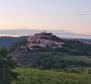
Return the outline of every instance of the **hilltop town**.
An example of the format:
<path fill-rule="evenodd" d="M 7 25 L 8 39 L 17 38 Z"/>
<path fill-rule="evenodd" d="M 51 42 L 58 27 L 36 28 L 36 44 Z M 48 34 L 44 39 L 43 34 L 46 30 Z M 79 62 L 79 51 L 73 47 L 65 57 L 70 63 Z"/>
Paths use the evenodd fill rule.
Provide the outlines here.
<path fill-rule="evenodd" d="M 27 41 L 28 39 L 28 41 L 27 45 L 29 49 L 38 48 L 56 48 L 60 47 L 58 48 L 62 47 L 63 43 L 60 39 L 61 38 L 59 38 L 51 33 L 48 33 L 46 31 L 36 34 L 33 35 L 28 37 Z"/>
<path fill-rule="evenodd" d="M 10 47 L 10 56 L 12 56 L 12 58 L 17 64 L 17 65 L 25 67 L 33 67 L 37 66 L 36 67 L 48 68 L 52 67 L 51 68 L 55 67 L 57 68 L 62 67 L 66 66 L 64 67 L 79 66 L 84 66 L 86 65 L 91 66 L 91 62 L 89 63 L 88 64 L 86 60 L 83 64 L 84 60 L 83 56 L 86 57 L 87 61 L 88 60 L 90 59 L 86 56 L 91 56 L 91 44 L 86 43 L 82 42 L 80 41 L 82 40 L 71 39 L 67 39 L 61 38 L 57 36 L 52 33 L 49 33 L 45 31 L 40 33 L 35 33 L 34 35 L 26 36 L 25 36 L 18 38 L 16 42 Z M 78 59 L 78 60 L 73 62 L 73 58 L 72 60 L 71 57 L 74 57 Z M 80 59 L 79 56 L 82 56 Z M 79 60 L 82 60 L 80 63 Z"/>

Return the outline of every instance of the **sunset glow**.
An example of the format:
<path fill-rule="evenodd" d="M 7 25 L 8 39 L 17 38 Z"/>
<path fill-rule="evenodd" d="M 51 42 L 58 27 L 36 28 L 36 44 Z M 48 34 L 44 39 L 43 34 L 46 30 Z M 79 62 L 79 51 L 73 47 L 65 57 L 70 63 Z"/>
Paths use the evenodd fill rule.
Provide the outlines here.
<path fill-rule="evenodd" d="M 9 34 L 11 35 L 5 34 L 0 34 L 0 37 L 6 36 L 9 37 L 7 36 L 12 37 L 17 37 L 17 35 L 15 35 L 11 34 L 13 35 Z"/>
<path fill-rule="evenodd" d="M 91 35 L 91 0 L 0 0 L 0 30 L 11 29 L 42 29 L 47 30 L 45 29 L 61 30 L 65 30 L 71 32 L 80 34 L 84 34 Z"/>

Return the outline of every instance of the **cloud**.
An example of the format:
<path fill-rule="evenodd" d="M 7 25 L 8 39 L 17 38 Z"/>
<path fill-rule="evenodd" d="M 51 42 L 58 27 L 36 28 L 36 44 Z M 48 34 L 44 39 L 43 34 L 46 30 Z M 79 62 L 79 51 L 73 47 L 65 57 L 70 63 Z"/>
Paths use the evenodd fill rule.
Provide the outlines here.
<path fill-rule="evenodd" d="M 91 15 L 90 13 L 82 13 L 79 15 L 84 16 L 86 16 Z"/>
<path fill-rule="evenodd" d="M 80 15 L 82 16 L 86 16 L 91 15 L 91 11 L 87 10 L 80 10 Z"/>

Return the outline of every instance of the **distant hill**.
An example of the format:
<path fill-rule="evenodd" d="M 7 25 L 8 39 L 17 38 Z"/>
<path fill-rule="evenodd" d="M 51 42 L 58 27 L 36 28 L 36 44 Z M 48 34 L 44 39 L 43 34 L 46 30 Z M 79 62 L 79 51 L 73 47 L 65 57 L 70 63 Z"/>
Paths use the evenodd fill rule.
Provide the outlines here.
<path fill-rule="evenodd" d="M 56 35 L 52 33 L 40 32 L 42 33 L 35 33 L 34 35 L 18 37 L 12 37 L 8 36 L 0 37 L 0 47 L 5 46 L 3 47 L 7 47 L 11 46 L 10 49 L 11 53 L 10 54 L 15 61 L 16 61 L 17 65 L 25 67 L 30 67 L 47 68 L 60 68 L 77 67 L 91 67 L 91 40 L 89 39 L 82 39 L 66 38 L 61 38 Z"/>
<path fill-rule="evenodd" d="M 4 30 L 0 30 L 0 34 L 4 34 L 9 35 L 9 34 L 13 35 L 24 36 L 33 35 L 35 33 L 39 33 L 44 31 L 45 30 L 40 30 L 37 28 L 39 30 L 33 29 L 18 29 Z M 91 35 L 78 34 L 67 31 L 63 30 L 47 30 L 45 31 L 50 32 L 60 37 L 61 38 L 73 38 L 86 39 L 91 39 Z"/>
<path fill-rule="evenodd" d="M 18 37 L 15 37 L 3 36 L 4 37 L 0 37 L 0 47 L 4 47 L 3 46 L 5 47 L 13 45 L 18 39 Z"/>
<path fill-rule="evenodd" d="M 91 40 L 79 39 L 66 39 L 60 38 L 57 36 L 51 33 L 45 33 L 41 32 L 43 33 L 38 33 L 31 36 L 27 36 L 19 38 L 13 45 L 11 49 L 11 53 L 10 54 L 12 57 L 16 62 L 19 66 L 28 67 L 32 66 L 30 67 L 46 68 L 60 68 L 65 67 L 63 68 L 68 67 L 91 67 Z"/>

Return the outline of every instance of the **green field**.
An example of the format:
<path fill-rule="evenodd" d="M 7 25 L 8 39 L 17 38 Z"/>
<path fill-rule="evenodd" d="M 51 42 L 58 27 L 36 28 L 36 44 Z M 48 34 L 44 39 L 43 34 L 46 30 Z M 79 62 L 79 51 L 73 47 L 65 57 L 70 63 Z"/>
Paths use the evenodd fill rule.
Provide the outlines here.
<path fill-rule="evenodd" d="M 75 72 L 70 71 L 72 72 L 69 71 L 69 72 L 62 70 L 64 71 L 60 70 L 61 71 L 53 70 L 41 70 L 37 69 L 25 68 L 17 68 L 13 71 L 17 72 L 18 75 L 17 80 L 12 81 L 12 84 L 91 84 L 91 74 L 87 74 L 89 73 L 86 71 L 76 72 L 78 73 Z"/>

